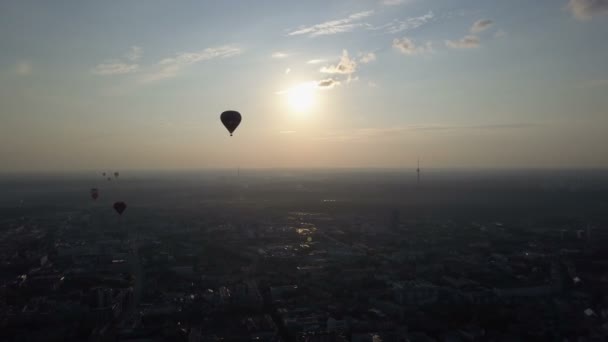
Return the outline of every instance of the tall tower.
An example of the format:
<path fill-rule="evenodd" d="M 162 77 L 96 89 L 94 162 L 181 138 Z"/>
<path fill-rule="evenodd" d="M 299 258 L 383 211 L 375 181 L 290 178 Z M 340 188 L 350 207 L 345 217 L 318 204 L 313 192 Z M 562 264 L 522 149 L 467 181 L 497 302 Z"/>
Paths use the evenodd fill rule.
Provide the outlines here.
<path fill-rule="evenodd" d="M 417 176 L 417 184 L 420 185 L 420 161 L 418 156 L 417 165 L 417 170 L 416 168 Z"/>

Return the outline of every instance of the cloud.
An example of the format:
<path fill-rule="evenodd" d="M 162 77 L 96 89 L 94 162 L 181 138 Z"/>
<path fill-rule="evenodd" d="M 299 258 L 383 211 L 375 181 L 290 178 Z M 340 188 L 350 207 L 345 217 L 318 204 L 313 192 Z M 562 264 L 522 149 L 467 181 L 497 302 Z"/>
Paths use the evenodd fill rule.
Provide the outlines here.
<path fill-rule="evenodd" d="M 591 19 L 595 15 L 604 15 L 608 14 L 608 0 L 569 0 L 567 7 L 578 20 L 587 20 Z"/>
<path fill-rule="evenodd" d="M 94 74 L 103 76 L 116 75 L 121 75 L 135 72 L 139 70 L 139 65 L 134 62 L 141 58 L 143 51 L 141 47 L 133 45 L 125 55 L 125 58 L 131 62 L 125 62 L 120 59 L 113 59 L 107 60 L 95 66 L 92 70 Z"/>
<path fill-rule="evenodd" d="M 241 49 L 231 46 L 222 46 L 218 47 L 208 48 L 197 52 L 185 53 L 180 53 L 173 57 L 164 59 L 159 62 L 160 65 L 172 65 L 176 64 L 183 65 L 189 65 L 197 63 L 203 61 L 209 60 L 217 58 L 224 58 L 231 57 L 237 55 L 241 53 Z"/>
<path fill-rule="evenodd" d="M 323 79 L 318 81 L 309 81 L 300 83 L 292 86 L 286 89 L 283 89 L 275 92 L 276 95 L 288 95 L 295 92 L 306 91 L 306 92 L 310 91 L 327 90 L 332 89 L 337 86 L 341 84 L 341 81 L 337 79 L 332 77 L 332 78 Z"/>
<path fill-rule="evenodd" d="M 143 50 L 141 47 L 137 46 L 134 45 L 133 47 L 132 45 L 129 51 L 126 55 L 126 58 L 131 61 L 135 61 L 139 60 L 142 56 L 143 52 Z"/>
<path fill-rule="evenodd" d="M 470 29 L 471 34 L 472 33 L 479 33 L 485 30 L 491 26 L 493 25 L 493 21 L 488 19 L 483 19 L 475 22 Z"/>
<path fill-rule="evenodd" d="M 366 53 L 362 54 L 359 60 L 360 63 L 365 64 L 372 62 L 376 60 L 376 56 L 375 53 L 371 52 Z"/>
<path fill-rule="evenodd" d="M 382 0 L 382 4 L 386 6 L 394 6 L 402 4 L 406 2 L 406 0 Z"/>
<path fill-rule="evenodd" d="M 93 68 L 92 72 L 97 75 L 105 76 L 114 75 L 119 75 L 131 73 L 136 72 L 139 68 L 139 64 L 130 64 L 122 62 L 118 60 L 112 60 L 99 64 Z"/>
<path fill-rule="evenodd" d="M 325 59 L 313 59 L 308 61 L 307 60 L 307 64 L 318 64 L 322 63 L 326 61 Z"/>
<path fill-rule="evenodd" d="M 427 52 L 432 51 L 432 47 L 431 42 L 427 42 L 424 46 L 417 46 L 413 41 L 406 37 L 402 38 L 396 38 L 393 40 L 392 47 L 398 50 L 402 53 L 406 55 L 412 55 L 419 54 Z"/>
<path fill-rule="evenodd" d="M 480 42 L 478 37 L 473 35 L 468 35 L 459 40 L 454 41 L 450 40 L 446 40 L 445 42 L 446 46 L 453 48 L 460 48 L 458 49 L 467 48 L 476 48 L 479 46 Z"/>
<path fill-rule="evenodd" d="M 327 78 L 329 79 L 326 79 L 318 81 L 317 86 L 318 88 L 323 89 L 331 89 L 335 86 L 339 85 L 340 83 L 341 82 L 332 78 Z"/>
<path fill-rule="evenodd" d="M 496 31 L 494 35 L 495 38 L 501 38 L 506 36 L 508 34 L 503 30 L 502 29 L 497 31 Z"/>
<path fill-rule="evenodd" d="M 373 14 L 375 12 L 370 10 L 371 11 L 366 11 L 355 13 L 345 18 L 330 21 L 306 27 L 306 25 L 288 33 L 289 36 L 300 35 L 307 35 L 310 37 L 314 37 L 322 35 L 329 35 L 353 31 L 356 28 L 368 25 L 364 23 L 358 23 L 356 22 Z"/>
<path fill-rule="evenodd" d="M 414 29 L 418 28 L 432 21 L 435 17 L 433 12 L 430 11 L 422 16 L 412 17 L 401 20 L 396 19 L 386 24 L 376 27 L 370 28 L 373 30 L 383 30 L 388 33 L 393 34 Z"/>
<path fill-rule="evenodd" d="M 369 81 L 368 84 L 369 87 L 374 88 L 378 88 L 379 86 L 376 82 L 372 81 Z"/>
<path fill-rule="evenodd" d="M 285 130 L 283 131 L 279 131 L 280 134 L 292 134 L 297 132 L 293 130 Z"/>
<path fill-rule="evenodd" d="M 285 71 L 285 74 L 289 74 L 291 71 L 290 67 L 289 69 L 288 67 Z"/>
<path fill-rule="evenodd" d="M 150 82 L 175 77 L 184 68 L 193 64 L 214 59 L 232 57 L 241 54 L 242 50 L 233 46 L 228 45 L 209 48 L 195 52 L 182 53 L 178 54 L 174 57 L 164 59 L 157 63 L 156 70 L 146 75 L 142 78 L 142 82 Z"/>
<path fill-rule="evenodd" d="M 15 70 L 16 73 L 23 76 L 31 74 L 32 70 L 32 67 L 30 63 L 24 61 L 20 61 L 22 62 L 17 63 Z"/>
<path fill-rule="evenodd" d="M 281 52 L 275 52 L 270 56 L 273 58 L 279 59 L 288 57 L 289 55 L 287 53 Z"/>
<path fill-rule="evenodd" d="M 347 50 L 343 50 L 342 57 L 337 65 L 332 65 L 328 67 L 322 67 L 319 72 L 330 74 L 336 74 L 351 75 L 356 71 L 357 67 L 357 62 L 349 57 Z"/>

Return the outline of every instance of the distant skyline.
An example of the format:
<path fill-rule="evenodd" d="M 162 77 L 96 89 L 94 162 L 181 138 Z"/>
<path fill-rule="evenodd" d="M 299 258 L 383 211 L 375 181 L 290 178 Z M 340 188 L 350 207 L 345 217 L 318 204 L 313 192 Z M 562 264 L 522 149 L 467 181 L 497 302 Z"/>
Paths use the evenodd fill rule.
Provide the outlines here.
<path fill-rule="evenodd" d="M 608 168 L 608 0 L 476 1 L 472 0 L 242 1 L 129 1 L 97 2 L 24 0 L 0 2 L 0 172 L 66 170 L 244 168 L 415 168 L 418 156 L 423 168 Z M 219 121 L 220 112 L 231 109 L 240 111 L 244 120 L 231 138 Z"/>

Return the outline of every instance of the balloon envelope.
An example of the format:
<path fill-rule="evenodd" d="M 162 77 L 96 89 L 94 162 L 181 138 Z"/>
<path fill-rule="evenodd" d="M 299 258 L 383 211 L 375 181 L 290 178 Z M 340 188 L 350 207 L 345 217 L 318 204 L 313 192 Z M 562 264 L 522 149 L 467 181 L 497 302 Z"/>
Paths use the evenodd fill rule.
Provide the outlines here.
<path fill-rule="evenodd" d="M 92 188 L 90 191 L 91 196 L 95 201 L 98 198 L 99 194 L 99 192 L 97 188 Z"/>
<path fill-rule="evenodd" d="M 241 115 L 238 111 L 228 110 L 230 111 L 226 111 L 222 112 L 220 117 L 221 121 L 226 128 L 230 133 L 231 137 L 233 135 L 232 134 L 239 125 L 241 121 Z"/>
<path fill-rule="evenodd" d="M 119 176 L 119 172 L 114 172 L 114 176 L 117 178 Z"/>
<path fill-rule="evenodd" d="M 124 212 L 127 207 L 126 203 L 122 202 L 115 202 L 113 205 L 114 210 L 120 215 Z"/>

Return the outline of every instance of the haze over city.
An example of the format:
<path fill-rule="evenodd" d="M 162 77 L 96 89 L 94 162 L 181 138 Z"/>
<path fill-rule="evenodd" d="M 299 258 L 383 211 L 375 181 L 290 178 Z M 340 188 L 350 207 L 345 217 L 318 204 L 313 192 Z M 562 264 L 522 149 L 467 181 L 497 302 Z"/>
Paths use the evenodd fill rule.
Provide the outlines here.
<path fill-rule="evenodd" d="M 425 342 L 608 341 L 608 45 L 608 0 L 258 0 L 198 0 L 48 1 L 0 1 L 0 342 Z"/>
<path fill-rule="evenodd" d="M 414 168 L 419 155 L 427 168 L 600 168 L 608 166 L 608 115 L 608 90 L 607 6 L 605 1 L 470 1 L 362 0 L 358 1 L 207 1 L 49 2 L 23 1 L 0 3 L 0 171 L 62 171 L 120 169 L 276 168 L 344 168 Z M 244 118 L 234 137 L 229 137 L 219 121 L 220 112 L 230 109 L 239 110 Z"/>

